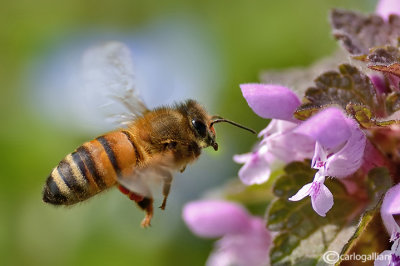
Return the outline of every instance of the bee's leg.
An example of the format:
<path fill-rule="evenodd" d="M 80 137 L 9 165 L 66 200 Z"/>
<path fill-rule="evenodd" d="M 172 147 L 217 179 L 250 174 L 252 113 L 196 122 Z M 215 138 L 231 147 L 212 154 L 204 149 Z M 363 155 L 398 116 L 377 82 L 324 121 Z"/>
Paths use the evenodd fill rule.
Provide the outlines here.
<path fill-rule="evenodd" d="M 120 191 L 121 192 L 129 197 L 132 201 L 139 202 L 143 200 L 144 198 L 144 196 L 137 194 L 129 190 L 123 186 L 121 185 L 118 186 L 118 187 Z"/>
<path fill-rule="evenodd" d="M 186 167 L 186 165 L 184 165 L 180 170 L 181 174 L 182 173 L 185 171 Z"/>
<path fill-rule="evenodd" d="M 145 197 L 141 195 L 135 193 L 129 190 L 121 185 L 117 186 L 121 192 L 129 197 L 131 200 L 136 202 L 138 206 L 146 212 L 145 218 L 142 220 L 141 225 L 143 227 L 149 227 L 150 225 L 151 219 L 153 215 L 153 199 L 150 197 Z"/>
<path fill-rule="evenodd" d="M 139 207 L 143 209 L 146 213 L 145 217 L 144 218 L 141 223 L 142 228 L 146 228 L 150 226 L 151 225 L 151 221 L 153 214 L 153 199 L 148 197 L 145 197 L 142 201 L 138 202 L 137 203 Z"/>
<path fill-rule="evenodd" d="M 169 175 L 165 177 L 163 185 L 163 194 L 164 198 L 161 206 L 159 207 L 163 210 L 165 210 L 167 199 L 169 194 L 172 181 L 173 177 L 169 172 Z"/>

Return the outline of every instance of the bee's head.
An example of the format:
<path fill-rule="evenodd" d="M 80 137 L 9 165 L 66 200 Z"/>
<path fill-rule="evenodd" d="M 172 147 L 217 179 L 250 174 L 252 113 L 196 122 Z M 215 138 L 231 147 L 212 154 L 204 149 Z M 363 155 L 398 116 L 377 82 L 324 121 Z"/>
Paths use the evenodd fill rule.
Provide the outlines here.
<path fill-rule="evenodd" d="M 213 126 L 215 123 L 226 122 L 256 134 L 254 130 L 248 128 L 231 121 L 223 118 L 219 116 L 211 116 L 207 113 L 203 107 L 193 100 L 189 100 L 182 106 L 185 111 L 189 119 L 190 127 L 194 133 L 198 144 L 201 148 L 205 148 L 211 146 L 216 152 L 218 149 L 218 145 L 216 141 L 216 133 Z"/>
<path fill-rule="evenodd" d="M 184 104 L 180 106 L 180 108 L 188 119 L 189 126 L 195 137 L 197 143 L 201 148 L 205 148 L 210 146 L 214 148 L 214 150 L 218 150 L 218 145 L 216 142 L 216 136 L 214 128 L 211 125 L 211 118 L 202 106 L 193 100 L 187 100 Z"/>

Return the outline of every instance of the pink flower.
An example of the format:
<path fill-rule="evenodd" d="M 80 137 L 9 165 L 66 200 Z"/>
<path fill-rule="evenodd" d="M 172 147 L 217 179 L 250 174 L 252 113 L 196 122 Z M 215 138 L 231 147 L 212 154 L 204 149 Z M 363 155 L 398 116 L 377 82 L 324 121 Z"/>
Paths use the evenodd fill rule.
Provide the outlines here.
<path fill-rule="evenodd" d="M 234 161 L 238 163 L 244 163 L 244 165 L 239 172 L 239 177 L 245 185 L 261 184 L 267 181 L 272 171 L 276 169 L 282 165 L 282 161 L 288 163 L 294 161 L 300 161 L 311 157 L 313 152 L 314 141 L 303 135 L 294 132 L 293 129 L 296 129 L 297 124 L 283 120 L 273 119 L 265 129 L 260 132 L 259 136 L 263 136 L 263 140 L 256 147 L 251 153 L 233 156 Z"/>
<path fill-rule="evenodd" d="M 356 122 L 345 115 L 341 109 L 333 107 L 327 108 L 314 115 L 304 122 L 293 119 L 293 113 L 300 104 L 300 100 L 291 90 L 283 86 L 263 84 L 245 84 L 241 86 L 243 95 L 254 112 L 264 118 L 274 118 L 269 126 L 260 133 L 265 138 L 251 156 L 236 158 L 236 161 L 244 162 L 245 166 L 240 170 L 239 175 L 242 181 L 245 180 L 245 184 L 258 183 L 267 180 L 270 173 L 271 158 L 281 160 L 287 163 L 296 160 L 301 160 L 312 157 L 312 168 L 318 169 L 313 182 L 305 185 L 289 200 L 298 201 L 307 196 L 311 197 L 313 209 L 321 216 L 325 216 L 327 212 L 333 205 L 333 195 L 324 184 L 326 176 L 341 178 L 347 177 L 357 171 L 362 164 L 366 142 L 366 138 Z"/>
<path fill-rule="evenodd" d="M 303 134 L 298 134 L 295 130 L 298 124 L 290 122 L 283 120 L 273 119 L 265 129 L 261 131 L 259 135 L 263 136 L 263 141 L 262 139 L 261 144 L 265 144 L 268 148 L 269 153 L 270 153 L 275 157 L 280 160 L 287 163 L 294 161 L 301 161 L 307 158 L 311 158 L 314 149 L 315 141 L 308 137 Z"/>
<path fill-rule="evenodd" d="M 269 250 L 271 243 L 271 235 L 267 230 L 264 222 L 261 218 L 250 216 L 240 205 L 230 202 L 218 200 L 206 200 L 202 201 L 197 201 L 186 204 L 183 210 L 183 219 L 191 230 L 197 235 L 203 237 L 223 237 L 216 242 L 215 249 L 207 261 L 207 265 L 212 266 L 238 265 L 259 266 L 269 264 Z"/>
<path fill-rule="evenodd" d="M 306 158 L 311 158 L 315 142 L 303 134 L 299 134 L 294 131 L 300 121 L 293 118 L 293 113 L 300 104 L 298 97 L 289 89 L 285 87 L 277 85 L 259 84 L 242 84 L 241 87 L 243 95 L 254 112 L 260 116 L 266 118 L 274 118 L 264 130 L 260 132 L 259 137 L 263 137 L 262 140 L 251 153 L 234 156 L 234 161 L 238 163 L 245 163 L 239 172 L 239 177 L 244 184 L 248 185 L 265 183 L 267 181 L 272 171 L 282 164 L 282 162 L 288 163 L 294 161 L 304 160 Z"/>
<path fill-rule="evenodd" d="M 386 83 L 385 84 L 385 79 L 382 73 L 375 73 L 369 76 L 369 77 L 375 88 L 376 93 L 379 95 L 390 92 L 390 90 Z"/>
<path fill-rule="evenodd" d="M 246 185 L 261 184 L 267 181 L 271 173 L 276 166 L 277 168 L 276 158 L 270 153 L 268 153 L 268 147 L 265 145 L 258 145 L 252 152 L 244 154 L 234 156 L 233 159 L 236 163 L 243 163 L 244 165 L 239 171 L 238 175 L 242 182 L 242 183 Z"/>
<path fill-rule="evenodd" d="M 375 260 L 374 265 L 377 266 L 389 265 L 390 266 L 400 265 L 400 228 L 395 219 L 393 215 L 400 214 L 400 207 L 399 203 L 400 199 L 400 184 L 397 185 L 388 190 L 385 195 L 381 208 L 381 216 L 385 226 L 391 237 L 390 241 L 393 242 L 391 250 L 386 250 L 381 253 L 377 260 Z"/>
<path fill-rule="evenodd" d="M 298 201 L 302 199 L 307 196 L 310 196 L 313 209 L 321 216 L 326 216 L 326 212 L 333 206 L 333 196 L 329 189 L 324 185 L 325 177 L 318 172 L 317 172 L 314 178 L 313 182 L 305 185 L 293 196 L 288 200 L 294 201 Z"/>
<path fill-rule="evenodd" d="M 313 182 L 305 185 L 293 196 L 288 200 L 295 201 L 300 200 L 307 196 L 310 196 L 313 209 L 321 216 L 325 216 L 333 205 L 333 195 L 324 184 L 326 176 L 341 178 L 347 177 L 359 169 L 363 161 L 363 156 L 366 142 L 366 138 L 364 134 L 359 128 L 355 121 L 345 116 L 339 109 L 333 108 L 329 108 L 320 112 L 312 117 L 297 128 L 297 132 L 305 134 L 316 140 L 315 151 L 312 161 L 312 167 L 318 170 L 314 178 Z M 330 133 L 337 132 L 337 135 Z"/>
<path fill-rule="evenodd" d="M 387 20 L 390 14 L 393 14 L 400 15 L 400 1 L 396 0 L 380 0 L 377 5 L 376 10 L 376 14 L 380 15 L 382 17 Z"/>
<path fill-rule="evenodd" d="M 307 120 L 308 121 L 301 123 L 295 132 L 306 135 L 316 140 L 323 146 L 327 148 L 331 148 L 336 147 L 341 144 L 345 141 L 351 136 L 351 132 L 348 126 L 344 115 L 342 111 L 337 108 L 332 107 L 323 110 L 318 113 Z"/>
<path fill-rule="evenodd" d="M 241 84 L 240 86 L 243 95 L 249 105 L 258 116 L 265 118 L 272 118 L 290 121 L 294 122 L 297 121 L 293 116 L 293 114 L 296 109 L 301 103 L 299 99 L 296 94 L 289 89 L 283 86 L 271 84 L 261 84 L 251 83 L 249 84 Z"/>

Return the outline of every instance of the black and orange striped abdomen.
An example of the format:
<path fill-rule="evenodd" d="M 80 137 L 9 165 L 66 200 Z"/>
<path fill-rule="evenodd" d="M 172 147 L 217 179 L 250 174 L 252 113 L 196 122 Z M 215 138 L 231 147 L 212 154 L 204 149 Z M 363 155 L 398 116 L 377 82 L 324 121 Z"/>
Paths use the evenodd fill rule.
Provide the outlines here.
<path fill-rule="evenodd" d="M 113 186 L 117 183 L 117 177 L 120 175 L 126 176 L 132 173 L 133 169 L 143 158 L 142 154 L 132 134 L 127 131 L 115 131 L 99 137 L 89 142 L 86 142 L 72 153 L 67 155 L 53 170 L 46 182 L 43 193 L 43 201 L 51 204 L 60 205 L 70 205 L 87 199 L 104 190 Z"/>

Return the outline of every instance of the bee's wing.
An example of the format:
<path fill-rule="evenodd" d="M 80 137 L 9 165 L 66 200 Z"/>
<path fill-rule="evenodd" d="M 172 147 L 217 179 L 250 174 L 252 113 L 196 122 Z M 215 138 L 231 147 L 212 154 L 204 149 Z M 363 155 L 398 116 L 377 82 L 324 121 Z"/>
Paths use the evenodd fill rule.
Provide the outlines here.
<path fill-rule="evenodd" d="M 113 104 L 112 100 L 119 102 L 123 106 L 126 111 L 117 115 L 114 113 L 116 119 L 122 124 L 126 124 L 130 122 L 135 118 L 147 111 L 147 108 L 135 89 L 135 85 L 133 63 L 129 48 L 124 44 L 117 42 L 107 42 L 107 43 L 97 46 L 91 48 L 84 53 L 82 63 L 82 73 L 86 89 L 94 97 L 98 97 L 100 93 L 108 97 L 109 101 L 102 104 L 106 107 Z"/>
<path fill-rule="evenodd" d="M 157 158 L 151 159 L 151 162 L 146 164 L 145 166 L 137 167 L 133 170 L 133 173 L 127 176 L 118 176 L 118 182 L 123 186 L 129 190 L 137 194 L 148 197 L 152 197 L 161 195 L 161 188 L 164 183 L 170 184 L 172 181 L 174 169 L 172 168 L 172 164 L 169 163 L 170 155 L 164 155 Z"/>

